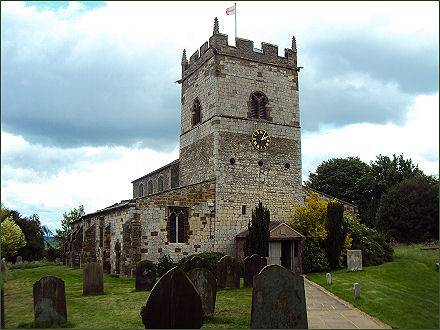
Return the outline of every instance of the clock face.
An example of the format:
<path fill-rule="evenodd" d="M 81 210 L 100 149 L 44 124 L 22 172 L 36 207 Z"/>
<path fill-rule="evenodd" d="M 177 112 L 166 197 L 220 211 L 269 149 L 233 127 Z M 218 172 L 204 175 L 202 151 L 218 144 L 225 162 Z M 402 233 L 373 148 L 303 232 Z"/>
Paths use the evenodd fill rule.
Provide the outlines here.
<path fill-rule="evenodd" d="M 262 129 L 257 129 L 253 132 L 252 137 L 252 144 L 256 150 L 264 150 L 268 148 L 270 144 L 271 140 L 270 137 L 267 132 Z"/>

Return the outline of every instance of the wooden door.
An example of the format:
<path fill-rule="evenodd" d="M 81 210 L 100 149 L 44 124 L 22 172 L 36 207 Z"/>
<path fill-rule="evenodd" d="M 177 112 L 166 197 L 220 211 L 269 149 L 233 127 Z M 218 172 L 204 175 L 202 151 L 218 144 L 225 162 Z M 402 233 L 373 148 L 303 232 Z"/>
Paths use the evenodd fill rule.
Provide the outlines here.
<path fill-rule="evenodd" d="M 268 264 L 272 264 L 281 265 L 281 242 L 269 242 L 269 253 Z"/>

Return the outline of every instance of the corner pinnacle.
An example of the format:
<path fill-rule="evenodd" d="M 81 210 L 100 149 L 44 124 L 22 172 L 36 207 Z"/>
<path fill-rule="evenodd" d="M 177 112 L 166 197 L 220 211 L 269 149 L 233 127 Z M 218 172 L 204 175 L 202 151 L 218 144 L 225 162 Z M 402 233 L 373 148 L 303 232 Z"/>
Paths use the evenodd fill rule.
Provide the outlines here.
<path fill-rule="evenodd" d="M 214 19 L 214 25 L 213 34 L 219 34 L 219 24 L 218 19 L 216 16 Z"/>

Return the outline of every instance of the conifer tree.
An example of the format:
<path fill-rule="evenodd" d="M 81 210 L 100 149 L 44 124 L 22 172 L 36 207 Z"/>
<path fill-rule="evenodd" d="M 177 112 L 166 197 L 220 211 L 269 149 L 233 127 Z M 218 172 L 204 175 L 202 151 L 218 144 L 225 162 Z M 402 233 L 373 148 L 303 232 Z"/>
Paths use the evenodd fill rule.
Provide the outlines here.
<path fill-rule="evenodd" d="M 252 212 L 252 216 L 251 220 L 248 224 L 249 233 L 246 239 L 244 249 L 246 257 L 255 254 L 259 254 L 260 256 L 267 257 L 268 255 L 268 242 L 270 234 L 269 233 L 270 213 L 268 209 L 263 206 L 260 200 L 258 205 Z"/>

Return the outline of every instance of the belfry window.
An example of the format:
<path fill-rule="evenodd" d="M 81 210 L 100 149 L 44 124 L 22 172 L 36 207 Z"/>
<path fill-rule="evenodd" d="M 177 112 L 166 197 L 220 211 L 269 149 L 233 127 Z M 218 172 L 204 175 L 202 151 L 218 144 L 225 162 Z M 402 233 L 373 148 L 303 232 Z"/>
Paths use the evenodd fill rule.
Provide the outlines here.
<path fill-rule="evenodd" d="M 194 126 L 200 123 L 201 121 L 201 107 L 200 102 L 197 97 L 194 101 L 192 109 L 192 126 Z"/>
<path fill-rule="evenodd" d="M 147 184 L 147 194 L 152 194 L 153 192 L 153 183 L 150 179 Z"/>
<path fill-rule="evenodd" d="M 169 209 L 168 237 L 170 243 L 183 243 L 187 242 L 187 230 L 188 212 L 188 208 L 182 207 L 170 207 Z"/>
<path fill-rule="evenodd" d="M 144 194 L 143 184 L 141 184 L 143 183 L 139 184 L 139 188 L 137 189 L 139 189 L 138 194 L 139 192 L 138 197 L 142 197 Z"/>
<path fill-rule="evenodd" d="M 267 119 L 268 112 L 267 108 L 268 100 L 265 94 L 257 91 L 258 92 L 253 92 L 250 97 L 250 117 L 255 118 Z"/>
<path fill-rule="evenodd" d="M 163 178 L 164 177 L 160 176 L 158 178 L 157 187 L 158 185 L 158 190 L 159 192 L 163 191 Z"/>

